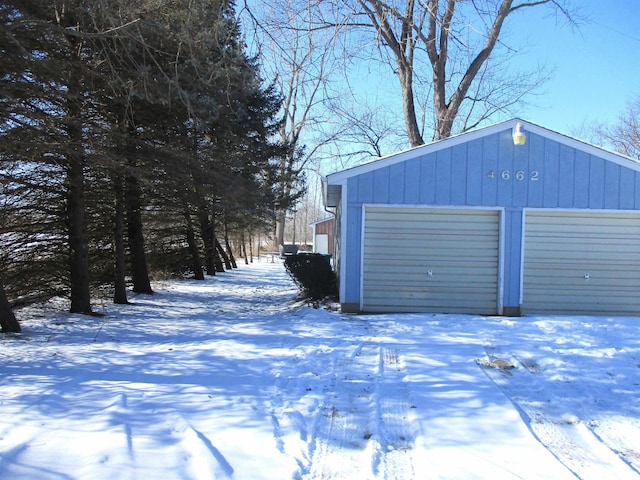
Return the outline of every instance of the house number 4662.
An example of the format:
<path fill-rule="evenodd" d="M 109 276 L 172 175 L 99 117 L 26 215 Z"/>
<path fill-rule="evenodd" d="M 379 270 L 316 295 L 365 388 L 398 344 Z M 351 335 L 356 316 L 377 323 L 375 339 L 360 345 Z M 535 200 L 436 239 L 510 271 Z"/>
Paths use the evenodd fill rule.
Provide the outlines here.
<path fill-rule="evenodd" d="M 518 181 L 523 181 L 527 180 L 532 181 L 538 181 L 540 176 L 538 170 L 526 171 L 520 170 L 513 172 L 510 170 L 503 170 L 497 174 L 493 169 L 487 173 L 488 178 L 492 180 L 498 178 L 507 181 L 512 179 L 512 178 Z"/>

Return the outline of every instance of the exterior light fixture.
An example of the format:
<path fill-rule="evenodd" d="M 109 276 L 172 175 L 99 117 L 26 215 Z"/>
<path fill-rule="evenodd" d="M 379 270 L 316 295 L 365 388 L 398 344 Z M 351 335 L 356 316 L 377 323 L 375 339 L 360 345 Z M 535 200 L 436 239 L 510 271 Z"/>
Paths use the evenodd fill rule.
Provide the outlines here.
<path fill-rule="evenodd" d="M 514 145 L 524 145 L 526 141 L 526 136 L 522 129 L 522 124 L 519 122 L 517 122 L 516 125 L 513 130 L 512 135 Z"/>

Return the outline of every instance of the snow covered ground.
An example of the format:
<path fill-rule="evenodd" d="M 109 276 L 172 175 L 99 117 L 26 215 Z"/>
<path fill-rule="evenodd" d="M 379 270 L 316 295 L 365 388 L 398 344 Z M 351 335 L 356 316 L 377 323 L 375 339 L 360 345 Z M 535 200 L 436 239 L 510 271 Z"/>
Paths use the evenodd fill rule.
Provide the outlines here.
<path fill-rule="evenodd" d="M 204 281 L 176 281 L 156 285 L 156 295 L 135 297 L 133 306 L 104 305 L 106 318 L 88 318 L 41 306 L 17 312 L 24 330 L 20 335 L 4 335 L 0 340 L 0 479 L 458 479 L 640 479 L 640 318 L 542 317 L 508 318 L 433 314 L 356 316 L 302 306 L 294 301 L 297 293 L 280 262 L 261 261 Z"/>

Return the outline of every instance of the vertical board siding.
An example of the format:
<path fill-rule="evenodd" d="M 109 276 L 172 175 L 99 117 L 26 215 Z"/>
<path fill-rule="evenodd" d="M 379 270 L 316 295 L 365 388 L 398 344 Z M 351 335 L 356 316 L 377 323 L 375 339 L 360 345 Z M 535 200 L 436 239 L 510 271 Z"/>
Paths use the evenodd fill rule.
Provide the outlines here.
<path fill-rule="evenodd" d="M 466 172 L 466 176 L 464 184 L 465 188 L 465 194 L 466 202 L 461 203 L 465 205 L 482 205 L 482 195 L 484 182 L 482 180 L 484 175 L 483 172 L 484 169 L 482 155 L 482 141 L 476 140 L 468 143 L 465 152 Z M 460 161 L 458 156 L 454 161 Z"/>
<path fill-rule="evenodd" d="M 512 192 L 512 199 L 508 199 L 505 203 L 505 205 L 510 205 L 513 207 L 522 207 L 526 205 L 529 192 L 530 183 L 531 183 L 529 179 L 531 174 L 527 165 L 526 158 L 527 153 L 526 151 L 527 147 L 526 143 L 521 150 L 515 150 L 519 154 L 514 156 L 514 161 L 513 168 L 516 178 Z M 522 172 L 524 179 L 520 181 L 518 179 L 519 172 Z"/>
<path fill-rule="evenodd" d="M 467 182 L 467 149 L 466 143 L 453 148 L 452 151 L 451 167 L 452 183 L 450 187 L 450 203 L 454 205 L 465 205 L 466 200 Z M 458 159 L 455 161 L 452 159 Z"/>
<path fill-rule="evenodd" d="M 369 201 L 372 201 L 384 203 L 389 203 L 390 201 L 389 197 L 390 173 L 390 166 L 382 169 L 374 171 L 374 197 Z"/>
<path fill-rule="evenodd" d="M 605 160 L 598 158 L 590 157 L 590 171 L 589 194 L 589 208 L 599 209 L 604 208 L 605 182 Z"/>
<path fill-rule="evenodd" d="M 605 164 L 604 185 L 604 192 L 612 191 L 616 189 L 620 190 L 620 166 L 608 162 Z M 604 200 L 604 209 L 616 209 L 620 208 L 620 195 L 605 195 Z"/>
<path fill-rule="evenodd" d="M 392 165 L 389 169 L 389 203 L 400 204 L 405 202 L 405 192 L 408 188 L 405 188 L 405 180 L 407 177 L 405 174 L 405 163 L 399 163 L 401 164 Z"/>
<path fill-rule="evenodd" d="M 514 190 L 521 190 L 520 185 L 516 188 L 515 184 L 516 182 L 514 178 L 515 172 L 513 171 L 515 166 L 514 159 L 514 148 L 499 148 L 496 154 L 498 158 L 498 178 L 502 179 L 502 181 L 497 182 L 497 192 L 496 205 L 504 205 L 511 204 L 514 194 Z M 510 172 L 504 178 L 503 175 L 506 172 Z"/>
<path fill-rule="evenodd" d="M 542 207 L 544 187 L 544 181 L 547 176 L 545 169 L 545 139 L 536 135 L 530 135 L 525 145 L 529 144 L 529 153 L 527 161 L 525 163 L 528 175 L 531 176 L 531 172 L 540 172 L 537 180 L 528 184 L 528 195 L 526 205 L 530 207 Z"/>
<path fill-rule="evenodd" d="M 560 145 L 555 142 L 550 142 L 545 140 L 544 159 L 542 171 L 544 172 L 542 180 L 543 187 L 542 198 L 542 206 L 546 208 L 554 208 L 559 206 L 559 193 L 560 183 L 559 178 L 560 150 Z"/>
<path fill-rule="evenodd" d="M 575 154 L 574 170 L 570 173 L 571 177 L 568 177 L 568 182 L 573 188 L 573 203 L 571 206 L 574 208 L 588 208 L 590 203 L 589 186 L 591 179 L 590 167 L 589 166 L 590 155 L 583 152 L 576 151 Z"/>
<path fill-rule="evenodd" d="M 484 168 L 479 179 L 482 186 L 482 192 L 481 205 L 495 205 L 497 202 L 497 196 L 498 182 L 494 181 L 500 177 L 500 172 L 497 153 L 497 138 L 493 142 L 488 139 L 483 139 L 483 148 L 481 152 L 480 159 Z M 494 179 L 490 179 L 489 174 L 491 171 L 495 177 Z"/>
<path fill-rule="evenodd" d="M 333 235 L 335 220 L 332 218 L 316 223 L 315 226 L 315 232 L 318 234 L 324 234 Z"/>
<path fill-rule="evenodd" d="M 437 152 L 436 159 L 436 173 L 435 194 L 435 204 L 442 205 L 451 204 L 452 176 L 452 162 L 451 149 Z"/>
<path fill-rule="evenodd" d="M 417 158 L 405 162 L 404 176 L 402 178 L 402 182 L 404 186 L 404 199 L 406 204 L 415 204 L 419 203 L 421 187 L 421 179 L 420 174 L 421 160 Z"/>
<path fill-rule="evenodd" d="M 357 177 L 358 190 L 357 199 L 358 202 L 372 202 L 374 198 L 378 198 L 378 196 L 374 194 L 374 172 L 369 172 L 364 174 Z"/>
<path fill-rule="evenodd" d="M 499 211 L 380 207 L 366 207 L 364 222 L 364 254 L 362 310 L 372 312 L 459 312 L 495 314 L 497 310 L 499 247 Z"/>
<path fill-rule="evenodd" d="M 620 181 L 619 190 L 620 208 L 626 210 L 631 210 L 637 208 L 635 197 L 636 197 L 635 190 L 635 186 L 636 182 L 633 176 L 626 175 L 624 171 L 621 167 L 620 169 Z"/>
<path fill-rule="evenodd" d="M 355 204 L 374 203 L 449 206 L 485 206 L 515 208 L 635 209 L 640 208 L 640 180 L 638 173 L 544 138 L 533 136 L 522 149 L 498 154 L 495 139 L 485 139 L 427 155 L 357 176 L 355 181 L 349 181 L 348 202 Z"/>
<path fill-rule="evenodd" d="M 439 207 L 482 207 L 505 209 L 503 266 L 504 280 L 502 301 L 505 306 L 518 307 L 523 296 L 521 285 L 524 281 L 522 242 L 523 216 L 526 209 L 572 210 L 576 212 L 594 210 L 640 210 L 640 173 L 635 169 L 599 156 L 596 152 L 575 148 L 575 144 L 527 131 L 527 143 L 522 146 L 513 146 L 510 129 L 453 145 L 440 150 L 418 149 L 403 153 L 404 160 L 374 169 L 369 169 L 346 179 L 346 205 L 343 210 L 346 220 L 347 230 L 344 234 L 343 256 L 345 260 L 341 273 L 347 298 L 340 301 L 353 303 L 362 301 L 361 263 L 363 256 L 363 205 L 386 205 L 428 208 Z"/>
<path fill-rule="evenodd" d="M 346 248 L 348 250 L 344 253 L 346 262 L 341 268 L 341 272 L 347 284 L 344 299 L 340 299 L 342 303 L 359 303 L 360 297 L 360 284 L 358 272 L 360 271 L 361 251 L 361 233 L 362 209 L 360 205 L 349 205 L 345 212 L 347 216 L 346 220 L 345 245 L 342 246 L 343 252 Z"/>
<path fill-rule="evenodd" d="M 420 186 L 419 203 L 424 204 L 435 204 L 435 191 L 436 179 L 435 158 L 435 154 L 430 154 L 421 158 L 420 180 Z"/>
<path fill-rule="evenodd" d="M 558 178 L 558 203 L 561 205 L 573 205 L 575 201 L 574 192 L 576 191 L 572 181 L 575 168 L 575 150 L 561 144 L 559 153 Z M 569 185 L 563 184 L 562 179 L 567 179 Z"/>
<path fill-rule="evenodd" d="M 640 314 L 640 213 L 598 212 L 566 212 L 536 211 L 527 213 L 525 217 L 525 239 L 523 293 L 523 311 L 533 313 L 563 313 Z"/>

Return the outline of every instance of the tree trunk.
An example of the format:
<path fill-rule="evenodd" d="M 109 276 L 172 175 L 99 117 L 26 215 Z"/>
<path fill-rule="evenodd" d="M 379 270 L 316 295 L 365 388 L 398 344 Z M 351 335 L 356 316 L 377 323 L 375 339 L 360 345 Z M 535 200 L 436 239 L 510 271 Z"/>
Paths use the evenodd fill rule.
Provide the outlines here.
<path fill-rule="evenodd" d="M 218 268 L 220 262 L 215 249 L 214 237 L 212 225 L 208 217 L 208 215 L 200 213 L 199 216 L 201 237 L 203 241 L 205 249 L 205 266 L 207 275 L 214 275 L 218 272 L 225 271 Z"/>
<path fill-rule="evenodd" d="M 21 328 L 14 314 L 9 305 L 4 289 L 2 282 L 0 282 L 0 324 L 2 333 L 17 333 L 21 332 Z"/>
<path fill-rule="evenodd" d="M 126 291 L 126 275 L 125 271 L 126 257 L 124 239 L 125 229 L 124 194 L 123 179 L 121 175 L 116 174 L 113 179 L 115 200 L 114 205 L 114 229 L 113 233 L 114 253 L 114 291 L 113 302 L 116 304 L 129 304 Z"/>
<path fill-rule="evenodd" d="M 91 314 L 88 249 L 86 221 L 84 181 L 84 160 L 79 152 L 75 151 L 68 156 L 66 171 L 67 203 L 67 225 L 68 231 L 71 296 L 71 303 L 70 312 L 75 313 Z M 69 128 L 72 141 L 78 141 L 80 134 L 78 127 L 74 126 Z"/>
<path fill-rule="evenodd" d="M 215 271 L 221 273 L 225 272 L 225 265 L 228 265 L 227 269 L 232 269 L 225 258 L 225 261 L 223 265 L 223 259 L 226 255 L 214 235 L 214 242 L 213 259 L 215 267 Z"/>
<path fill-rule="evenodd" d="M 246 243 L 246 239 L 244 229 L 241 233 L 241 253 L 244 258 L 245 264 L 246 265 L 250 264 L 249 263 L 249 259 L 247 253 Z"/>
<path fill-rule="evenodd" d="M 229 258 L 225 251 L 220 243 L 216 237 L 215 239 L 215 244 L 216 250 L 221 258 L 223 259 L 226 270 L 231 270 L 233 267 Z"/>
<path fill-rule="evenodd" d="M 197 216 L 199 223 L 201 237 L 204 245 L 205 262 L 205 267 L 207 275 L 214 275 L 218 272 L 223 271 L 222 264 L 217 257 L 217 254 L 215 249 L 213 225 L 207 211 L 205 202 L 197 191 L 198 199 Z M 218 263 L 222 270 L 218 269 Z"/>
<path fill-rule="evenodd" d="M 414 65 L 414 54 L 417 42 L 414 36 L 414 15 L 415 1 L 406 1 L 406 6 L 404 14 L 401 18 L 401 31 L 397 35 L 393 29 L 396 22 L 390 19 L 389 10 L 384 3 L 379 0 L 359 0 L 378 32 L 386 44 L 393 52 L 397 67 L 397 72 L 400 83 L 405 124 L 409 142 L 412 147 L 425 144 L 419 127 L 415 110 L 415 105 L 413 85 Z"/>
<path fill-rule="evenodd" d="M 69 75 L 68 84 L 68 96 L 65 129 L 67 134 L 66 173 L 65 185 L 66 189 L 66 221 L 69 253 L 71 312 L 76 313 L 91 314 L 88 247 L 84 175 L 84 160 L 82 126 L 82 89 L 80 73 L 71 71 Z"/>
<path fill-rule="evenodd" d="M 229 262 L 233 268 L 237 269 L 237 263 L 233 254 L 233 253 L 229 240 L 228 231 L 228 227 L 226 219 L 226 215 L 225 217 L 224 224 L 224 235 L 225 249 L 229 259 Z"/>
<path fill-rule="evenodd" d="M 286 210 L 281 210 L 276 213 L 275 240 L 277 250 L 279 246 L 284 244 L 284 236 L 286 221 Z"/>
<path fill-rule="evenodd" d="M 194 278 L 197 280 L 204 280 L 204 272 L 202 268 L 202 264 L 195 236 L 192 219 L 188 207 L 185 207 L 184 214 L 186 225 L 186 233 L 189 251 L 191 255 L 194 274 Z"/>
<path fill-rule="evenodd" d="M 400 7 L 404 2 L 397 3 L 397 8 L 382 0 L 357 0 L 370 21 L 383 45 L 391 50 L 395 59 L 402 93 L 405 124 L 411 146 L 417 146 L 424 143 L 415 112 L 414 76 L 419 68 L 414 64 L 416 51 L 426 51 L 432 71 L 433 104 L 436 124 L 434 135 L 436 141 L 450 136 L 457 118 L 464 104 L 482 103 L 492 111 L 499 111 L 501 107 L 494 102 L 503 102 L 501 88 L 492 89 L 499 95 L 496 100 L 491 92 L 482 99 L 467 95 L 474 82 L 485 82 L 478 75 L 493 51 L 501 34 L 504 22 L 509 15 L 519 10 L 547 4 L 571 20 L 568 12 L 561 2 L 549 0 L 518 2 L 511 0 L 499 0 L 488 2 L 481 8 L 474 2 L 459 0 L 427 0 L 423 1 L 407 0 L 403 11 Z M 458 3 L 464 7 L 464 3 L 471 3 L 486 31 L 481 33 L 485 43 L 463 44 L 457 32 L 470 20 L 463 14 L 458 19 L 454 16 Z M 523 81 L 522 88 L 525 92 L 529 87 Z M 450 44 L 456 44 L 454 51 L 450 51 Z M 450 60 L 456 67 L 447 67 Z"/>
<path fill-rule="evenodd" d="M 63 127 L 66 135 L 60 138 L 64 144 L 64 168 L 65 172 L 64 191 L 66 203 L 65 220 L 67 231 L 71 313 L 91 314 L 87 227 L 84 177 L 85 157 L 83 142 L 83 114 L 84 82 L 80 54 L 83 42 L 78 38 L 69 38 L 70 51 L 66 59 L 71 67 L 64 72 L 63 80 L 66 84 Z M 71 8 L 56 19 L 61 27 L 66 28 L 70 25 L 76 25 Z"/>
<path fill-rule="evenodd" d="M 413 85 L 413 77 L 412 66 L 403 64 L 402 59 L 397 59 L 399 70 L 399 78 L 401 86 L 403 110 L 405 122 L 405 126 L 411 147 L 419 146 L 424 144 L 424 140 L 419 127 L 416 114 L 415 107 Z"/>
<path fill-rule="evenodd" d="M 229 236 L 225 233 L 224 239 L 225 243 L 225 247 L 229 260 L 230 263 L 232 267 L 233 268 L 237 269 L 237 263 L 233 254 L 233 253 L 228 237 Z"/>
<path fill-rule="evenodd" d="M 145 251 L 143 230 L 141 214 L 141 191 L 138 180 L 134 175 L 127 175 L 125 182 L 125 199 L 127 215 L 127 227 L 130 250 L 131 271 L 133 284 L 133 291 L 137 293 L 153 294 L 149 278 Z"/>

